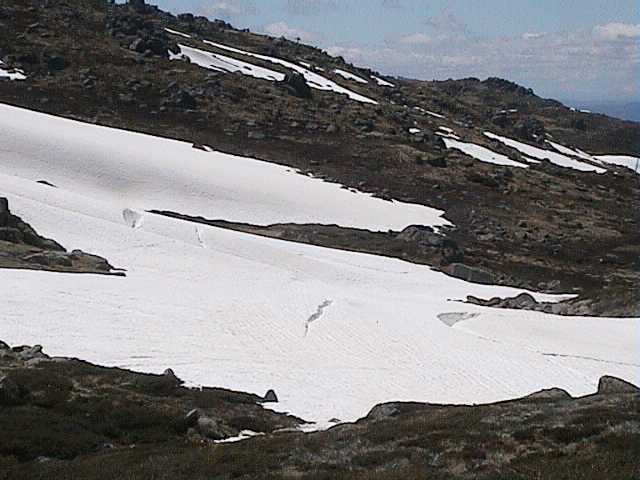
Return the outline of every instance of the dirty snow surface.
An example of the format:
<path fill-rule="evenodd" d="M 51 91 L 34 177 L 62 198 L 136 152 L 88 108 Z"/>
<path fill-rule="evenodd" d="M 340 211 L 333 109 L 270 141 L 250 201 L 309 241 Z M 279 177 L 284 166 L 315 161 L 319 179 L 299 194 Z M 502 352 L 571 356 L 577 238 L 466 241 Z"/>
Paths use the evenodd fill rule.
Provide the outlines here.
<path fill-rule="evenodd" d="M 388 212 L 372 198 L 347 192 L 334 205 L 332 201 L 342 190 L 261 162 L 195 150 L 178 142 L 86 125 L 3 106 L 0 111 L 0 194 L 8 196 L 12 210 L 43 234 L 71 247 L 106 256 L 115 266 L 128 269 L 126 278 L 0 269 L 0 338 L 14 344 L 42 343 L 50 354 L 76 356 L 93 362 L 158 373 L 169 367 L 190 384 L 214 385 L 262 394 L 273 387 L 281 402 L 272 406 L 327 427 L 329 419 L 353 420 L 366 414 L 376 403 L 395 400 L 465 403 L 489 402 L 523 395 L 542 388 L 561 387 L 576 395 L 594 392 L 599 376 L 609 373 L 637 383 L 640 378 L 638 337 L 640 319 L 601 319 L 558 317 L 535 312 L 492 309 L 454 301 L 473 295 L 485 298 L 516 295 L 520 290 L 472 284 L 399 260 L 287 242 L 146 214 L 146 208 L 164 208 L 238 221 L 317 220 L 384 228 L 441 219 L 424 208 L 386 203 Z M 53 182 L 59 189 L 36 183 L 40 178 Z M 537 295 L 540 300 L 554 300 L 553 296 Z"/>

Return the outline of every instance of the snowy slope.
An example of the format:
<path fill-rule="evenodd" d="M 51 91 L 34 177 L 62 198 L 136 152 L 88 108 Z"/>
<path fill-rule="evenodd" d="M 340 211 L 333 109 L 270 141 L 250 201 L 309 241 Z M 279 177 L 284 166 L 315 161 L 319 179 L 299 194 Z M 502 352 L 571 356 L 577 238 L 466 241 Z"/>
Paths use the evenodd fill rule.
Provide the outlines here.
<path fill-rule="evenodd" d="M 0 338 L 11 343 L 43 343 L 52 354 L 80 356 L 94 362 L 156 372 L 172 367 L 180 377 L 194 384 L 214 385 L 260 393 L 274 387 L 281 401 L 276 407 L 322 424 L 335 417 L 348 421 L 363 415 L 376 403 L 393 400 L 476 403 L 510 398 L 555 385 L 578 395 L 593 392 L 599 375 L 612 374 L 638 383 L 640 372 L 638 337 L 640 319 L 621 320 L 558 317 L 534 312 L 492 309 L 455 302 L 469 294 L 484 298 L 515 295 L 520 290 L 471 284 L 404 261 L 275 240 L 142 213 L 134 223 L 123 214 L 123 205 L 138 206 L 149 200 L 200 208 L 210 216 L 231 216 L 244 212 L 208 196 L 208 188 L 227 189 L 225 195 L 246 201 L 247 190 L 260 192 L 248 206 L 256 209 L 255 218 L 296 216 L 298 207 L 307 215 L 343 220 L 346 211 L 359 215 L 358 198 L 366 198 L 363 209 L 382 208 L 370 198 L 351 194 L 335 209 L 326 197 L 310 211 L 303 199 L 314 185 L 330 185 L 304 177 L 306 193 L 282 197 L 276 196 L 297 184 L 284 181 L 271 191 L 271 181 L 252 182 L 246 191 L 226 171 L 209 171 L 209 166 L 227 161 L 176 142 L 118 132 L 81 125 L 13 109 L 0 111 L 0 194 L 8 196 L 12 209 L 42 233 L 69 247 L 93 252 L 128 270 L 126 278 L 23 271 L 0 270 Z M 184 179 L 172 159 L 185 171 L 216 177 L 217 186 L 195 183 L 176 188 Z M 33 146 L 18 135 L 27 119 L 33 138 Z M 59 189 L 36 183 L 39 178 L 54 179 Z M 246 159 L 233 158 L 239 169 Z M 542 301 L 554 296 L 536 295 Z M 402 217 L 406 205 L 396 211 Z"/>
<path fill-rule="evenodd" d="M 379 231 L 400 230 L 411 224 L 439 226 L 450 223 L 441 217 L 442 211 L 419 205 L 387 201 L 361 193 L 354 193 L 335 184 L 297 174 L 287 167 L 242 157 L 194 149 L 187 143 L 77 122 L 0 104 L 0 172 L 34 180 L 45 180 L 59 187 L 90 198 L 116 200 L 121 210 L 170 210 L 188 215 L 265 225 L 284 222 L 335 224 Z"/>

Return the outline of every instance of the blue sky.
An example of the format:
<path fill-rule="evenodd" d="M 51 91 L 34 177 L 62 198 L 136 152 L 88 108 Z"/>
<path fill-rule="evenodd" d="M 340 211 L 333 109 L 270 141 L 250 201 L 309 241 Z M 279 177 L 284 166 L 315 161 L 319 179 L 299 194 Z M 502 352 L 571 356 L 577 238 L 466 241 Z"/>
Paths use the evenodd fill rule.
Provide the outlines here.
<path fill-rule="evenodd" d="M 343 56 L 357 65 L 369 66 L 387 74 L 426 79 L 501 76 L 533 88 L 543 96 L 565 99 L 592 100 L 640 100 L 639 72 L 640 10 L 637 0 L 155 0 L 159 7 L 177 13 L 186 11 L 230 21 L 234 26 L 277 36 L 298 37 L 331 53 Z"/>

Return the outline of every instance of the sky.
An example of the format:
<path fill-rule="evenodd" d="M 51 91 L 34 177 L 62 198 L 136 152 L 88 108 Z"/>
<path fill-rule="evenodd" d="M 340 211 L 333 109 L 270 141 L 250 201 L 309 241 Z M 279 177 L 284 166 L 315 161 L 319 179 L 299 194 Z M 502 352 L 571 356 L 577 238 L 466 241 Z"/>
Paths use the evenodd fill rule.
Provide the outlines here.
<path fill-rule="evenodd" d="M 161 8 L 175 13 L 188 12 L 228 21 L 236 27 L 274 36 L 283 36 L 317 46 L 334 55 L 340 55 L 357 65 L 370 67 L 384 74 L 429 80 L 436 79 L 500 76 L 534 89 L 539 95 L 563 100 L 640 101 L 640 6 L 638 0 L 149 0 Z"/>

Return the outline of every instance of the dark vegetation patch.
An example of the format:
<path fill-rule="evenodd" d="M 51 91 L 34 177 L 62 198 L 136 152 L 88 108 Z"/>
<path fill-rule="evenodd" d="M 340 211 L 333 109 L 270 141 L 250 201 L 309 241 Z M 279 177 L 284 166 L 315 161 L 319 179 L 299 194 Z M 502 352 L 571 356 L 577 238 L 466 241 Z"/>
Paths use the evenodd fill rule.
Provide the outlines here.
<path fill-rule="evenodd" d="M 186 389 L 170 370 L 161 375 L 142 374 L 115 368 L 104 368 L 77 360 L 48 358 L 38 347 L 4 347 L 0 351 L 0 480 L 67 479 L 190 479 L 408 479 L 412 478 L 505 480 L 510 479 L 630 479 L 637 475 L 640 440 L 640 396 L 634 386 L 608 376 L 596 394 L 576 399 L 546 391 L 523 399 L 478 406 L 454 406 L 413 403 L 393 403 L 376 406 L 368 416 L 352 424 L 340 424 L 326 431 L 304 434 L 293 429 L 299 420 L 261 408 L 259 396 L 215 388 Z M 210 435 L 222 432 L 228 437 L 247 429 L 266 433 L 240 443 L 216 444 Z M 197 421 L 198 417 L 210 419 L 204 431 Z"/>

